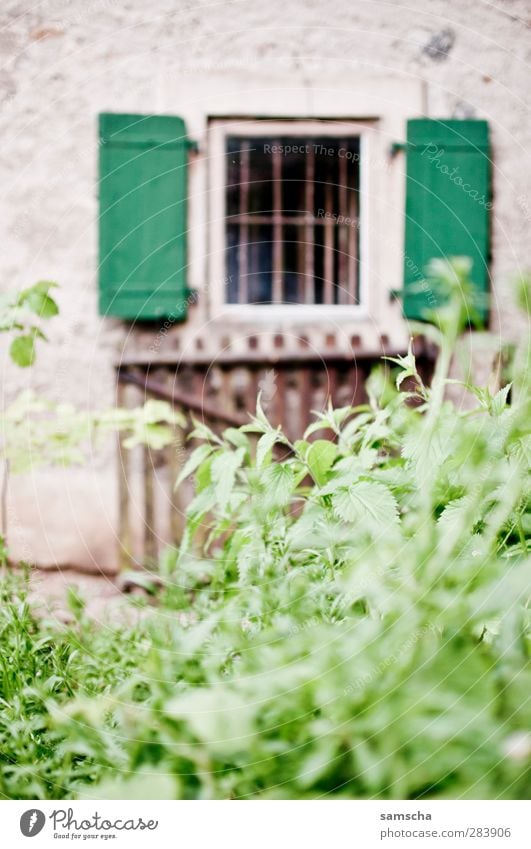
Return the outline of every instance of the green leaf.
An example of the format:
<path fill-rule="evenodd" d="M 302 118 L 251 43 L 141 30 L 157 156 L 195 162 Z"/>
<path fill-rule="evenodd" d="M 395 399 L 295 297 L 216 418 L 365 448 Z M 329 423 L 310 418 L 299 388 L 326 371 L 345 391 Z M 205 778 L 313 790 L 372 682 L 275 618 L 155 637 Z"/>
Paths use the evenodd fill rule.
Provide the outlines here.
<path fill-rule="evenodd" d="M 306 456 L 311 444 L 308 441 L 301 439 L 294 441 L 294 447 L 295 451 L 299 457 L 303 460 L 305 460 Z"/>
<path fill-rule="evenodd" d="M 229 499 L 234 487 L 236 473 L 244 460 L 246 452 L 245 448 L 241 447 L 234 451 L 221 451 L 214 456 L 211 463 L 211 477 L 214 484 L 217 502 L 219 506 L 223 509 L 227 506 Z"/>
<path fill-rule="evenodd" d="M 247 751 L 253 731 L 253 715 L 256 708 L 252 701 L 247 701 L 238 693 L 220 683 L 210 688 L 198 688 L 191 690 L 168 702 L 163 710 L 170 718 L 185 720 L 197 738 L 203 743 L 209 744 L 212 750 L 218 754 L 231 753 L 236 750 Z"/>
<path fill-rule="evenodd" d="M 493 415 L 498 416 L 503 412 L 507 405 L 507 400 L 509 392 L 512 386 L 511 382 L 497 392 L 492 399 L 490 405 L 490 410 Z"/>
<path fill-rule="evenodd" d="M 447 504 L 438 519 L 437 524 L 442 537 L 449 535 L 454 540 L 463 531 L 463 523 L 466 521 L 470 526 L 470 518 L 469 516 L 471 504 L 473 506 L 475 502 L 473 497 L 467 495 L 451 501 Z"/>
<path fill-rule="evenodd" d="M 221 444 L 221 441 L 217 435 L 204 423 L 192 418 L 194 429 L 189 436 L 192 438 L 200 439 Z"/>
<path fill-rule="evenodd" d="M 160 450 L 172 443 L 174 436 L 172 429 L 166 425 L 154 423 L 144 423 L 140 422 L 134 430 L 133 434 L 125 439 L 123 443 L 124 447 L 130 449 L 140 444 L 142 444 L 154 450 Z"/>
<path fill-rule="evenodd" d="M 279 429 L 270 431 L 263 434 L 258 441 L 256 451 L 256 464 L 257 468 L 261 468 L 270 452 L 277 440 Z"/>
<path fill-rule="evenodd" d="M 50 318 L 58 314 L 59 310 L 55 301 L 49 294 L 49 290 L 58 284 L 48 281 L 40 281 L 40 282 L 22 292 L 20 297 L 20 301 L 25 304 L 33 312 L 40 317 L 45 318 Z"/>
<path fill-rule="evenodd" d="M 32 365 L 35 360 L 35 349 L 34 334 L 28 334 L 17 337 L 13 340 L 10 347 L 10 356 L 15 363 L 21 367 L 27 367 Z"/>
<path fill-rule="evenodd" d="M 229 442 L 237 448 L 242 447 L 247 450 L 249 446 L 249 441 L 245 434 L 240 429 L 231 427 L 226 429 L 223 433 L 224 439 Z"/>
<path fill-rule="evenodd" d="M 153 399 L 148 399 L 140 410 L 139 414 L 143 421 L 149 424 L 156 424 L 162 422 L 170 423 L 184 427 L 186 424 L 186 419 L 182 414 L 173 409 L 169 402 Z"/>
<path fill-rule="evenodd" d="M 295 476 L 291 467 L 286 464 L 275 464 L 268 467 L 265 471 L 262 480 L 265 489 L 264 498 L 265 502 L 268 507 L 276 506 L 281 507 L 287 504 L 295 487 Z"/>
<path fill-rule="evenodd" d="M 130 776 L 117 778 L 109 778 L 99 783 L 96 787 L 79 790 L 77 795 L 82 799 L 95 800 L 140 800 L 144 799 L 163 800 L 169 800 L 178 798 L 177 791 L 177 779 L 174 775 L 160 774 L 154 774 L 152 769 L 142 769 Z"/>
<path fill-rule="evenodd" d="M 199 446 L 190 455 L 179 474 L 175 483 L 175 488 L 176 488 L 199 467 L 202 462 L 211 454 L 214 449 L 212 445 L 207 443 Z"/>
<path fill-rule="evenodd" d="M 313 477 L 316 483 L 320 486 L 324 485 L 327 479 L 327 473 L 332 466 L 337 455 L 337 448 L 335 444 L 328 440 L 316 440 L 310 447 L 306 456 L 306 461 Z"/>
<path fill-rule="evenodd" d="M 337 515 L 346 522 L 361 523 L 370 530 L 383 532 L 398 521 L 398 509 L 396 500 L 387 487 L 380 483 L 360 480 L 349 487 L 341 487 L 332 496 L 332 504 Z"/>

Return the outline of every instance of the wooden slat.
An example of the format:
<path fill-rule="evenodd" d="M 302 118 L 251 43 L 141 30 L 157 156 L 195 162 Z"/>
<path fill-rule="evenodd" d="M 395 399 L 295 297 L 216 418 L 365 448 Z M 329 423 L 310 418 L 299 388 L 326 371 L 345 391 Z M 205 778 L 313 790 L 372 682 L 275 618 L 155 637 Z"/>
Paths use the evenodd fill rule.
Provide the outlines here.
<path fill-rule="evenodd" d="M 119 379 L 122 382 L 144 387 L 147 394 L 169 401 L 175 405 L 202 415 L 215 421 L 219 421 L 227 425 L 237 427 L 249 421 L 235 414 L 229 413 L 202 400 L 201 396 L 190 395 L 179 391 L 175 389 L 169 390 L 163 385 L 147 377 L 143 379 L 120 368 Z"/>
<path fill-rule="evenodd" d="M 308 362 L 313 363 L 322 362 L 324 352 L 318 352 L 313 345 L 301 346 L 297 349 L 272 349 L 268 351 L 222 351 L 216 357 L 216 363 L 221 366 L 229 366 L 253 364 L 271 364 L 282 363 L 291 364 Z M 128 382 L 128 369 L 135 366 L 148 367 L 156 364 L 182 368 L 185 364 L 181 354 L 169 351 L 161 354 L 156 352 L 121 357 L 116 365 L 124 376 L 124 381 Z M 213 354 L 208 352 L 189 352 L 186 357 L 186 365 L 207 366 L 212 364 Z M 370 348 L 364 347 L 355 353 L 358 360 L 378 360 L 382 355 L 382 346 Z M 352 352 L 328 347 L 325 355 L 327 361 L 332 360 L 342 361 L 352 359 Z M 386 355 L 394 356 L 407 354 L 407 347 L 396 347 L 386 349 Z M 419 343 L 418 350 L 425 353 L 432 360 L 435 355 L 428 345 Z M 184 406 L 189 402 L 193 405 L 194 399 L 188 394 L 175 391 L 176 397 L 182 396 Z"/>
<path fill-rule="evenodd" d="M 348 370 L 348 380 L 350 392 L 350 399 L 349 403 L 353 406 L 357 406 L 362 402 L 364 395 L 364 386 L 365 376 L 362 370 L 360 370 L 358 366 L 352 365 Z"/>
<path fill-rule="evenodd" d="M 233 416 L 234 404 L 232 392 L 232 371 L 224 368 L 221 372 L 221 385 L 222 387 L 220 395 L 218 397 L 218 402 L 221 406 L 221 410 L 227 421 Z"/>
<path fill-rule="evenodd" d="M 275 382 L 276 386 L 275 405 L 275 426 L 280 425 L 284 428 L 285 424 L 285 370 L 281 367 L 276 373 Z"/>
<path fill-rule="evenodd" d="M 309 422 L 311 413 L 313 396 L 311 382 L 311 371 L 308 367 L 300 369 L 298 376 L 299 392 L 299 411 L 298 422 L 299 432 L 296 436 L 302 437 L 302 435 Z"/>
<path fill-rule="evenodd" d="M 246 411 L 254 416 L 256 409 L 256 402 L 258 391 L 258 375 L 255 367 L 248 369 L 248 378 L 245 397 L 246 399 Z"/>
<path fill-rule="evenodd" d="M 172 427 L 173 435 L 172 443 L 167 450 L 167 461 L 169 478 L 168 483 L 169 529 L 171 543 L 176 546 L 181 539 L 184 528 L 184 513 L 185 507 L 182 487 L 176 490 L 175 483 L 185 461 L 185 435 L 178 426 Z M 167 388 L 171 392 L 173 385 L 173 374 L 168 370 L 166 382 Z"/>
<path fill-rule="evenodd" d="M 130 568 L 132 559 L 131 531 L 129 514 L 130 496 L 129 488 L 130 456 L 129 451 L 123 445 L 125 437 L 120 434 L 118 438 L 118 490 L 119 494 L 118 513 L 118 541 L 119 545 L 118 560 L 120 571 Z M 128 391 L 126 386 L 118 381 L 116 389 L 116 398 L 118 407 L 128 408 Z"/>
<path fill-rule="evenodd" d="M 331 365 L 327 365 L 326 373 L 327 377 L 327 391 L 328 397 L 334 406 L 337 391 L 338 375 L 336 366 Z"/>
<path fill-rule="evenodd" d="M 157 559 L 157 544 L 155 528 L 154 489 L 154 464 L 151 449 L 147 446 L 143 446 L 143 484 L 144 500 L 143 559 L 144 564 L 151 564 Z"/>

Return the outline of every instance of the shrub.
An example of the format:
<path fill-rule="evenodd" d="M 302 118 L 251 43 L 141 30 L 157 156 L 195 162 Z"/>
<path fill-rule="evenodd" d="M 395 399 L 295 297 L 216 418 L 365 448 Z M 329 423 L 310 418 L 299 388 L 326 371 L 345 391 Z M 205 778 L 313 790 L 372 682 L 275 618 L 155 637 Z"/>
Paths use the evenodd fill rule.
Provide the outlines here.
<path fill-rule="evenodd" d="M 183 545 L 163 558 L 161 602 L 135 633 L 116 631 L 92 648 L 98 663 L 97 685 L 85 686 L 83 655 L 74 664 L 79 681 L 73 699 L 66 683 L 33 708 L 24 689 L 5 672 L 0 682 L 23 700 L 28 724 L 37 713 L 48 748 L 42 760 L 25 741 L 24 758 L 33 757 L 33 795 L 52 792 L 53 779 L 42 780 L 48 769 L 70 793 L 127 798 L 138 792 L 137 777 L 149 776 L 148 786 L 158 798 L 295 798 L 332 796 L 354 798 L 527 798 L 531 784 L 529 621 L 529 397 L 520 368 L 517 387 L 505 386 L 497 392 L 469 386 L 477 401 L 474 409 L 461 411 L 444 397 L 451 351 L 464 320 L 462 304 L 454 297 L 434 333 L 441 350 L 431 387 L 424 385 L 412 351 L 396 360 L 395 383 L 381 369 L 369 379 L 367 405 L 326 410 L 294 444 L 269 424 L 259 405 L 250 425 L 217 435 L 201 424 L 193 434 L 200 442 L 180 476 L 194 475 L 197 493 L 189 507 Z M 10 770 L 6 793 L 29 792 Z M 37 637 L 25 641 L 19 663 L 25 669 Z"/>

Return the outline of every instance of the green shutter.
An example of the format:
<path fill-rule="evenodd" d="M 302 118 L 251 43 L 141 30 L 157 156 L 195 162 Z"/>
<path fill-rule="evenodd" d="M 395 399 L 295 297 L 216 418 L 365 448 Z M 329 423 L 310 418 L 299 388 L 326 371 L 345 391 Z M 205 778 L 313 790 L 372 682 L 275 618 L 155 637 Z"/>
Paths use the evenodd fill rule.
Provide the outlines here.
<path fill-rule="evenodd" d="M 487 122 L 478 120 L 449 120 L 419 119 L 408 121 L 407 147 L 406 224 L 404 278 L 404 315 L 410 319 L 426 319 L 427 313 L 437 305 L 434 296 L 423 282 L 426 265 L 433 258 L 457 256 L 469 256 L 473 262 L 471 274 L 477 296 L 477 311 L 484 321 L 488 316 L 488 288 L 490 181 L 489 135 Z"/>
<path fill-rule="evenodd" d="M 186 318 L 188 293 L 186 282 L 187 262 L 187 164 L 189 144 L 183 120 L 177 117 L 148 115 L 102 114 L 100 118 L 99 247 L 100 314 L 134 320 L 181 319 Z"/>

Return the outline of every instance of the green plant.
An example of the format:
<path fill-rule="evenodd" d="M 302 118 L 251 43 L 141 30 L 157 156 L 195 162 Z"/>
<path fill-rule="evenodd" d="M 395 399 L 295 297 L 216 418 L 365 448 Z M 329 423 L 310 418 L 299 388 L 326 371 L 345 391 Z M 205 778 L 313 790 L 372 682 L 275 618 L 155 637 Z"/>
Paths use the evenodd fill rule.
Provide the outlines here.
<path fill-rule="evenodd" d="M 72 624 L 64 624 L 30 605 L 27 590 L 28 570 L 24 573 L 4 570 L 0 588 L 0 636 L 2 647 L 0 655 L 0 797 L 22 799 L 67 797 L 73 792 L 74 782 L 96 780 L 102 772 L 98 762 L 79 747 L 72 753 L 64 736 L 50 728 L 49 709 L 52 702 L 57 706 L 82 692 L 86 698 L 97 698 L 116 685 L 136 668 L 146 648 L 139 630 L 131 625 L 126 629 L 90 621 L 84 614 L 84 605 L 72 591 L 69 600 Z"/>
<path fill-rule="evenodd" d="M 1 431 L 0 454 L 4 462 L 6 483 L 8 471 L 14 473 L 26 472 L 40 465 L 65 465 L 84 462 L 88 444 L 100 441 L 111 432 L 125 433 L 124 446 L 130 448 L 143 444 L 156 450 L 172 444 L 175 426 L 184 424 L 184 418 L 165 402 L 150 399 L 143 406 L 132 409 L 113 408 L 101 411 L 82 411 L 67 403 L 55 403 L 38 396 L 33 391 L 24 391 L 0 413 L 0 427 Z M 49 293 L 57 284 L 47 281 L 42 281 L 17 293 L 4 296 L 0 302 L 0 332 L 16 333 L 9 350 L 16 365 L 26 367 L 35 363 L 35 339 L 46 339 L 35 318 L 48 319 L 59 314 L 58 305 Z M 5 534 L 5 520 L 2 528 Z M 3 500 L 6 494 L 4 485 Z M 6 512 L 4 503 L 2 513 Z"/>
<path fill-rule="evenodd" d="M 456 290 L 436 331 L 441 352 L 430 388 L 420 379 L 413 352 L 398 360 L 395 386 L 382 371 L 368 382 L 369 403 L 357 408 L 327 409 L 294 444 L 269 424 L 259 405 L 250 425 L 217 435 L 199 423 L 193 436 L 202 440 L 180 475 L 195 475 L 196 487 L 181 548 L 162 563 L 166 591 L 159 614 L 147 623 L 151 648 L 141 669 L 99 705 L 80 697 L 63 710 L 59 727 L 67 737 L 102 758 L 108 775 L 148 770 L 174 776 L 173 795 L 184 798 L 353 796 L 386 798 L 519 797 L 530 793 L 529 546 L 531 515 L 529 495 L 529 396 L 508 406 L 509 385 L 494 394 L 476 387 L 477 407 L 460 413 L 444 396 L 452 348 L 467 316 Z M 311 441 L 313 434 L 327 430 L 330 438 Z M 133 697 L 140 686 L 144 695 L 140 706 Z"/>
<path fill-rule="evenodd" d="M 58 314 L 58 306 L 49 291 L 58 284 L 48 281 L 41 281 L 14 294 L 4 295 L 0 300 L 0 332 L 6 332 L 14 335 L 9 349 L 12 360 L 21 367 L 28 367 L 34 363 L 36 354 L 35 345 L 37 339 L 46 340 L 46 336 L 35 319 L 48 319 Z"/>
<path fill-rule="evenodd" d="M 181 798 L 527 798 L 531 789 L 529 572 L 531 524 L 529 457 L 531 448 L 529 392 L 524 392 L 526 373 L 519 367 L 519 393 L 509 384 L 496 392 L 472 386 L 477 406 L 462 412 L 444 396 L 453 344 L 467 320 L 460 286 L 454 286 L 438 328 L 432 331 L 441 351 L 430 387 L 418 373 L 413 349 L 368 380 L 368 404 L 324 411 L 295 443 L 270 425 L 258 401 L 256 414 L 247 426 L 217 434 L 198 423 L 193 436 L 201 441 L 182 470 L 181 479 L 193 474 L 196 487 L 180 549 L 168 551 L 161 564 L 159 607 L 147 612 L 136 631 L 111 632 L 102 643 L 88 625 L 79 626 L 96 641 L 97 672 L 81 656 L 63 685 L 38 702 L 39 733 L 50 747 L 42 759 L 31 754 L 31 741 L 25 742 L 24 758 L 31 755 L 34 795 L 63 792 L 102 798 L 135 796 L 140 776 L 156 777 L 158 796 Z M 19 626 L 7 625 L 21 653 L 16 664 L 27 669 L 35 639 L 20 641 Z M 6 685 L 22 693 L 24 717 L 34 716 L 20 676 L 6 674 Z M 5 795 L 27 793 L 26 777 L 12 772 L 12 760 Z M 5 745 L 16 761 L 18 741 L 10 736 Z M 85 686 L 85 676 L 96 674 L 96 686 Z M 453 281 L 451 266 L 440 270 Z"/>
<path fill-rule="evenodd" d="M 98 411 L 77 410 L 72 404 L 49 402 L 29 390 L 20 394 L 15 400 L 0 416 L 2 439 L 0 451 L 13 473 L 23 473 L 43 465 L 67 465 L 85 462 L 88 448 L 95 451 L 105 437 L 113 433 L 124 433 L 124 447 L 128 449 L 143 444 L 153 449 L 160 449 L 170 444 L 174 438 L 174 427 L 185 424 L 183 417 L 166 402 L 149 399 L 142 406 L 130 409 L 115 408 Z"/>
<path fill-rule="evenodd" d="M 0 413 L 1 442 L 0 453 L 4 470 L 0 499 L 1 531 L 5 542 L 7 535 L 7 495 L 9 474 L 27 472 L 42 464 L 59 465 L 85 462 L 87 445 L 94 441 L 99 441 L 111 432 L 126 432 L 125 447 L 132 447 L 141 443 L 156 449 L 171 444 L 175 425 L 184 423 L 182 417 L 165 402 L 149 400 L 141 407 L 131 410 L 114 409 L 92 412 L 76 410 L 71 404 L 50 402 L 29 391 L 24 391 Z M 33 365 L 36 355 L 35 344 L 37 339 L 47 340 L 36 319 L 48 319 L 58 314 L 58 306 L 49 291 L 57 284 L 47 281 L 42 281 L 15 294 L 4 296 L 0 302 L 0 332 L 15 334 L 9 349 L 12 360 L 21 368 Z"/>

